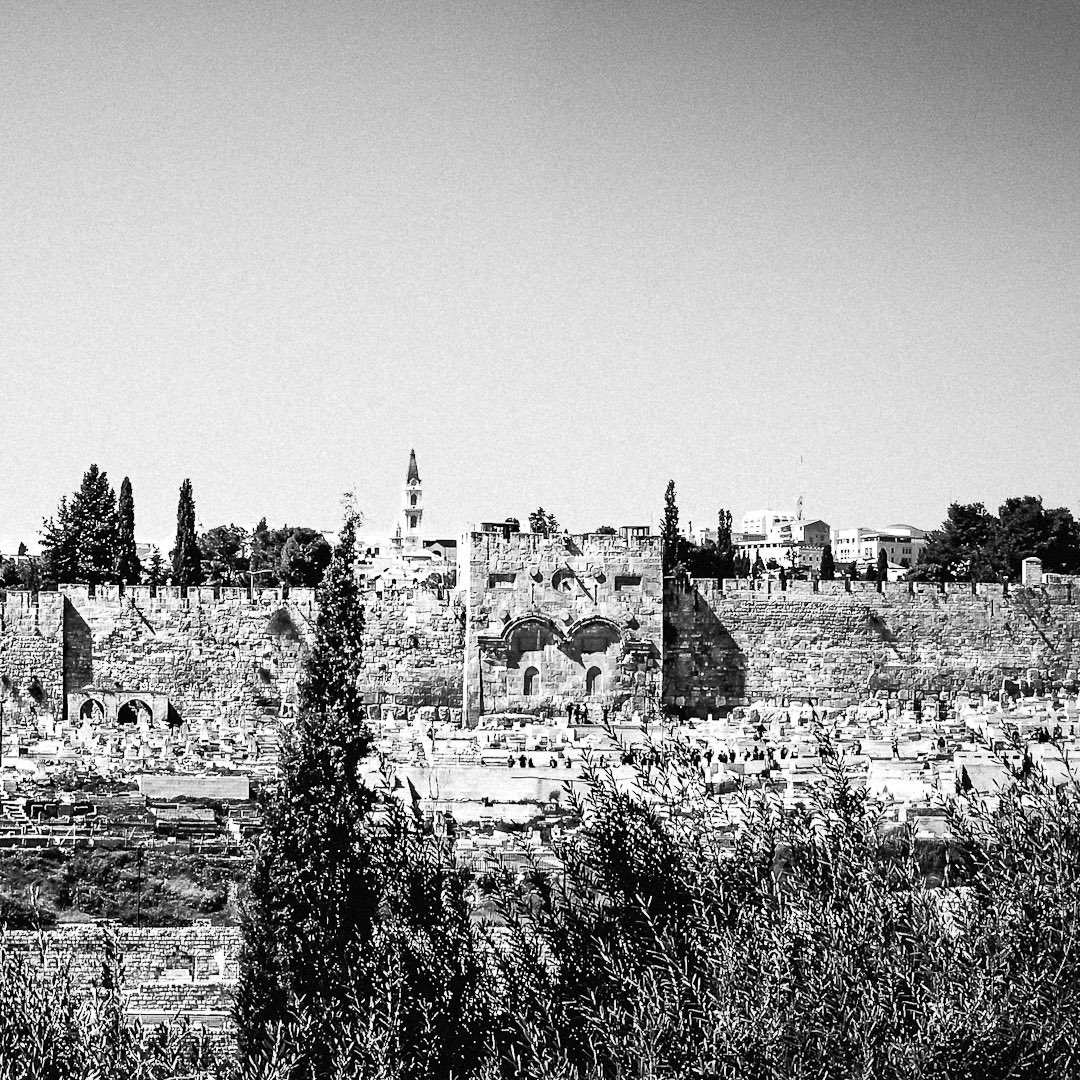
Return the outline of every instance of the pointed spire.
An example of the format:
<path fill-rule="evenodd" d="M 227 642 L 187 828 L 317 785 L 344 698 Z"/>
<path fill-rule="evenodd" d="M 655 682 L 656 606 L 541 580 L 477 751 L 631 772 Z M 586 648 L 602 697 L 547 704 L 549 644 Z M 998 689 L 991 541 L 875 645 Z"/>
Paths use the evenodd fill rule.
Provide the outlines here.
<path fill-rule="evenodd" d="M 420 483 L 416 459 L 415 450 L 410 450 L 410 457 L 407 475 L 406 479 L 406 483 L 416 482 Z"/>

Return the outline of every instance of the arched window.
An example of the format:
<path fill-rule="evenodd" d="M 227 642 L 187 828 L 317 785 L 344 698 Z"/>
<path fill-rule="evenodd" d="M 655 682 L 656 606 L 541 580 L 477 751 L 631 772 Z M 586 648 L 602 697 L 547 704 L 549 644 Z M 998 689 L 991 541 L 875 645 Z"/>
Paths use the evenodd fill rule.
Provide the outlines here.
<path fill-rule="evenodd" d="M 416 506 L 417 498 L 416 493 L 410 493 L 410 506 Z"/>
<path fill-rule="evenodd" d="M 602 693 L 602 673 L 599 667 L 594 666 L 590 667 L 586 675 L 586 694 L 590 696 L 598 695 Z"/>
<path fill-rule="evenodd" d="M 523 692 L 524 696 L 535 696 L 539 693 L 540 685 L 539 670 L 535 667 L 530 667 L 525 670 L 523 681 Z"/>

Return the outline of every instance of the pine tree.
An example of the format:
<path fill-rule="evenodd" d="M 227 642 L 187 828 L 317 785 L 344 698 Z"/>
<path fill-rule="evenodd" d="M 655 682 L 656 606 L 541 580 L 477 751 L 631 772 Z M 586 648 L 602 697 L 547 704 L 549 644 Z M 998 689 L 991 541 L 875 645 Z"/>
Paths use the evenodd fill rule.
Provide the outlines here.
<path fill-rule="evenodd" d="M 546 512 L 542 506 L 529 514 L 530 530 L 534 533 L 547 537 L 557 534 L 559 526 L 556 516 L 552 513 Z"/>
<path fill-rule="evenodd" d="M 62 583 L 72 583 L 78 581 L 78 553 L 74 534 L 71 527 L 71 512 L 66 496 L 61 498 L 55 517 L 43 520 L 42 541 L 42 574 L 46 588 L 55 589 Z"/>
<path fill-rule="evenodd" d="M 676 501 L 676 492 L 674 479 L 670 479 L 666 487 L 664 511 L 661 532 L 663 543 L 663 567 L 665 575 L 671 573 L 678 562 L 679 556 L 679 513 Z"/>
<path fill-rule="evenodd" d="M 134 511 L 132 486 L 129 478 L 125 476 L 121 485 L 118 507 L 116 566 L 115 568 L 117 579 L 125 584 L 135 584 L 139 582 L 141 569 L 136 550 L 134 531 Z"/>
<path fill-rule="evenodd" d="M 164 584 L 167 576 L 166 564 L 159 549 L 155 546 L 151 548 L 149 557 L 143 568 L 143 580 L 146 585 L 156 586 Z"/>
<path fill-rule="evenodd" d="M 286 741 L 282 756 L 282 779 L 266 812 L 264 832 L 250 882 L 237 1008 L 241 1053 L 256 1064 L 284 1024 L 296 1075 L 361 1075 L 365 1056 L 391 1055 L 395 1060 L 380 1061 L 388 1075 L 464 1075 L 467 1063 L 478 1061 L 488 1021 L 479 996 L 484 970 L 465 895 L 463 878 L 439 862 L 412 818 L 395 798 L 381 804 L 374 790 L 363 783 L 358 767 L 373 745 L 358 684 L 362 669 L 363 612 L 355 572 L 355 524 L 349 515 L 318 593 L 319 612 L 300 690 L 300 712 L 295 735 Z M 414 1072 L 419 1059 L 428 1061 L 427 1071 Z"/>
<path fill-rule="evenodd" d="M 105 473 L 92 464 L 84 475 L 82 485 L 71 502 L 71 525 L 76 537 L 80 578 L 92 584 L 97 584 L 112 580 L 115 573 L 115 554 L 117 543 L 117 519 L 115 495 Z"/>
<path fill-rule="evenodd" d="M 44 579 L 49 588 L 63 582 L 100 584 L 114 579 L 118 527 L 115 495 L 105 474 L 93 463 L 84 475 L 80 487 L 69 500 L 62 498 L 56 516 L 44 521 L 42 538 Z"/>
<path fill-rule="evenodd" d="M 198 586 L 203 580 L 200 554 L 195 531 L 195 510 L 191 483 L 190 479 L 185 479 L 180 489 L 177 514 L 177 528 L 175 546 L 171 553 L 173 585 L 181 586 Z"/>
<path fill-rule="evenodd" d="M 835 576 L 835 563 L 831 543 L 826 543 L 822 553 L 820 569 L 820 580 L 834 580 Z"/>

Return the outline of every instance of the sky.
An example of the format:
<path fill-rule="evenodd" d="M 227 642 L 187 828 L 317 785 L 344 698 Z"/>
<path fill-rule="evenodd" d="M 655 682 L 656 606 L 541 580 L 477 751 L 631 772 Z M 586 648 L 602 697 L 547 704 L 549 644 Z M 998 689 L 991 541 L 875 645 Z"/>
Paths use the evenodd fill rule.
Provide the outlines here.
<path fill-rule="evenodd" d="M 675 479 L 683 524 L 713 525 L 718 509 L 803 508 L 836 527 L 940 524 L 949 504 L 1036 493 L 1079 514 L 1080 418 L 1080 4 L 1026 0 L 611 2 L 445 2 L 0 0 L 0 551 L 28 542 L 91 463 L 133 484 L 138 539 L 170 544 L 180 483 L 191 477 L 200 525 L 286 523 L 336 528 L 348 489 L 374 529 L 394 523 L 410 448 L 416 448 L 430 535 L 454 535 L 476 520 L 521 517 L 540 504 L 572 530 L 660 520 L 666 481 Z"/>

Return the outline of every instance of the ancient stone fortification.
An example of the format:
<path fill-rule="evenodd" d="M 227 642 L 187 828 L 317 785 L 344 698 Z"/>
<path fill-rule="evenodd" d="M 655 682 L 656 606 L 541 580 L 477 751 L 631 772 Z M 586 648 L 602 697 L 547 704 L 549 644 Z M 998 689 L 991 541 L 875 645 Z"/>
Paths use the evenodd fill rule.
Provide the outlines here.
<path fill-rule="evenodd" d="M 835 582 L 793 583 L 787 591 L 749 590 L 746 582 L 704 582 L 680 591 L 669 581 L 665 597 L 664 702 L 694 715 L 723 712 L 732 706 L 779 693 L 841 707 L 879 691 L 901 700 L 920 693 L 968 689 L 998 692 L 1003 677 L 1020 678 L 1035 670 L 1057 679 L 1080 667 L 1080 600 L 1068 585 L 1004 592 L 1001 586 L 889 584 L 879 593 L 874 584 Z"/>
<path fill-rule="evenodd" d="M 6 594 L 0 607 L 0 698 L 23 699 L 32 704 L 59 703 L 63 697 L 64 615 L 64 598 L 57 593 L 36 595 L 14 592 Z"/>
<path fill-rule="evenodd" d="M 618 708 L 631 699 L 659 689 L 663 595 L 662 546 L 658 538 L 629 539 L 603 534 L 546 537 L 530 534 L 472 533 L 467 578 L 468 612 L 465 651 L 466 707 L 471 722 L 483 711 L 564 709 L 569 701 L 591 703 L 596 716 L 605 704 Z"/>
<path fill-rule="evenodd" d="M 416 588 L 388 590 L 365 595 L 365 638 L 363 688 L 372 710 L 386 705 L 409 710 L 437 707 L 455 720 L 460 719 L 462 698 L 462 658 L 465 623 L 464 605 L 430 590 Z"/>
<path fill-rule="evenodd" d="M 0 696 L 11 713 L 39 709 L 78 724 L 80 719 L 107 726 L 121 724 L 145 712 L 156 728 L 213 721 L 235 726 L 290 714 L 295 707 L 297 678 L 317 613 L 312 590 L 293 589 L 285 599 L 279 590 L 201 589 L 98 588 L 93 596 L 86 587 L 65 587 L 62 593 L 8 593 L 0 609 Z M 364 689 L 371 703 L 452 707 L 460 718 L 464 609 L 430 591 L 412 588 L 365 595 Z"/>
<path fill-rule="evenodd" d="M 663 587 L 660 541 L 596 535 L 552 537 L 473 533 L 461 591 L 453 597 L 420 588 L 367 593 L 363 688 L 373 717 L 388 709 L 455 721 L 493 711 L 561 712 L 569 701 L 586 702 L 595 716 L 604 707 L 636 707 L 661 692 L 666 705 L 703 716 L 758 697 L 783 693 L 843 706 L 878 690 L 899 697 L 916 692 L 967 687 L 995 691 L 1002 680 L 1036 669 L 1057 677 L 1080 667 L 1080 591 L 1063 584 L 1005 593 L 1000 586 L 886 584 L 880 594 L 871 583 L 795 582 L 786 591 L 748 588 L 747 583 L 700 581 L 690 588 Z M 0 701 L 9 716 L 44 710 L 77 726 L 111 725 L 126 733 L 145 718 L 147 730 L 184 733 L 207 742 L 247 739 L 250 761 L 265 759 L 256 749 L 271 721 L 294 710 L 299 667 L 317 616 L 311 591 L 188 590 L 102 589 L 69 588 L 64 595 L 9 593 L 0 605 Z"/>
<path fill-rule="evenodd" d="M 161 589 L 152 597 L 150 588 L 102 589 L 92 598 L 86 588 L 67 588 L 65 592 L 64 677 L 69 713 L 77 711 L 92 688 L 115 687 L 134 697 L 143 691 L 165 696 L 175 716 L 190 723 L 205 719 L 253 719 L 269 710 L 276 715 L 294 701 L 301 653 L 310 639 L 315 610 L 312 590 L 294 590 L 287 601 L 275 590 L 265 590 L 250 597 L 245 590 L 222 590 L 218 598 L 211 589 Z"/>

